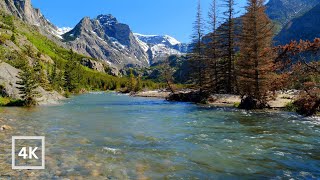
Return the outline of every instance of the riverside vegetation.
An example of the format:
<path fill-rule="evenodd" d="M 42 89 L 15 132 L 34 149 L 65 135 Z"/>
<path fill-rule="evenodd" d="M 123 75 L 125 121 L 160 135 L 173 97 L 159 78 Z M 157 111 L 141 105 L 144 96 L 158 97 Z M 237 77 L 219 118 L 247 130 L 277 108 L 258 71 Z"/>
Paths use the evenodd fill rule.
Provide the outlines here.
<path fill-rule="evenodd" d="M 36 104 L 35 99 L 41 95 L 37 92 L 36 88 L 40 86 L 47 91 L 56 91 L 68 97 L 72 93 L 80 93 L 85 91 L 100 90 L 121 90 L 125 91 L 140 90 L 144 88 L 156 89 L 164 86 L 159 83 L 155 83 L 149 80 L 141 80 L 141 78 L 129 77 L 116 77 L 103 72 L 96 71 L 82 65 L 81 60 L 88 57 L 78 54 L 61 46 L 57 45 L 54 41 L 40 34 L 36 26 L 30 26 L 13 16 L 0 12 L 0 61 L 5 62 L 20 70 L 18 77 L 21 81 L 16 82 L 17 86 L 20 91 L 20 99 L 14 99 L 7 94 L 5 85 L 1 85 L 1 90 L 0 105 L 19 105 L 32 106 Z M 109 67 L 105 64 L 103 64 L 106 72 L 109 72 Z M 98 60 L 87 58 L 93 61 L 98 61 Z M 131 82 L 137 80 L 137 84 Z"/>
<path fill-rule="evenodd" d="M 281 46 L 274 46 L 273 39 L 276 33 L 275 25 L 268 17 L 265 12 L 265 0 L 248 0 L 245 14 L 239 18 L 235 18 L 235 0 L 221 0 L 225 6 L 225 10 L 222 14 L 218 14 L 217 0 L 213 0 L 209 15 L 209 33 L 205 33 L 205 26 L 202 14 L 200 1 L 199 0 L 194 28 L 192 52 L 187 55 L 189 65 L 192 70 L 189 76 L 189 82 L 193 87 L 194 90 L 189 93 L 173 93 L 168 99 L 198 102 L 206 102 L 211 94 L 235 94 L 241 96 L 241 102 L 238 106 L 243 109 L 260 109 L 269 107 L 269 102 L 274 99 L 275 91 L 283 91 L 292 89 L 296 89 L 300 91 L 299 97 L 293 103 L 289 103 L 290 109 L 295 110 L 299 113 L 308 116 L 318 113 L 320 109 L 320 64 L 318 60 L 320 49 L 320 38 L 313 41 L 302 41 L 298 42 L 294 41 L 287 45 Z M 174 82 L 170 73 L 166 73 L 166 82 Z M 220 16 L 224 17 L 222 22 L 217 21 Z M 167 83 L 171 92 L 173 87 Z"/>
<path fill-rule="evenodd" d="M 274 99 L 274 92 L 293 89 L 297 89 L 301 92 L 298 99 L 290 105 L 298 112 L 305 115 L 312 115 L 319 112 L 320 101 L 319 94 L 319 63 L 314 55 L 319 52 L 319 39 L 315 39 L 314 42 L 304 41 L 291 43 L 284 46 L 274 46 L 272 41 L 276 32 L 274 23 L 267 17 L 263 0 L 248 0 L 245 15 L 235 19 L 236 13 L 234 9 L 234 0 L 221 0 L 226 8 L 222 14 L 218 13 L 218 1 L 213 0 L 209 15 L 209 33 L 205 33 L 205 27 L 200 0 L 198 5 L 193 37 L 192 50 L 187 56 L 174 58 L 170 57 L 152 68 L 157 69 L 159 73 L 155 79 L 159 83 L 154 83 L 142 74 L 136 73 L 137 69 L 130 69 L 129 77 L 117 77 L 88 68 L 81 64 L 82 58 L 88 58 L 56 44 L 54 40 L 41 35 L 37 26 L 30 26 L 12 16 L 1 13 L 0 59 L 23 71 L 19 75 L 20 95 L 23 101 L 16 101 L 6 97 L 5 88 L 2 88 L 3 95 L 1 102 L 8 105 L 16 104 L 35 105 L 34 99 L 39 96 L 35 89 L 39 86 L 48 91 L 56 91 L 68 97 L 72 93 L 79 93 L 94 90 L 118 90 L 122 92 L 136 92 L 146 88 L 153 89 L 158 89 L 166 86 L 172 94 L 168 100 L 181 100 L 182 96 L 175 91 L 186 87 L 195 89 L 185 96 L 194 97 L 189 101 L 200 102 L 206 102 L 211 94 L 233 94 L 241 96 L 241 103 L 236 105 L 245 109 L 257 109 L 269 107 L 268 102 Z M 107 64 L 103 63 L 105 72 L 109 72 L 110 68 Z M 223 21 L 220 22 L 218 17 L 223 17 Z M 97 60 L 89 58 L 90 60 L 100 62 Z M 28 83 L 29 87 L 25 87 Z"/>

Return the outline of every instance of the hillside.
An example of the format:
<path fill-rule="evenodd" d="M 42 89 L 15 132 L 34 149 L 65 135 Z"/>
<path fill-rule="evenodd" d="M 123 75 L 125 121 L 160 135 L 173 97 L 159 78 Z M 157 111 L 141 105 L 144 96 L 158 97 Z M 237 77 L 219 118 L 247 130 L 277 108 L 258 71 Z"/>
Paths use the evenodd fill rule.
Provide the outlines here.
<path fill-rule="evenodd" d="M 41 88 L 47 91 L 47 92 L 56 91 L 60 93 L 73 92 L 78 92 L 86 90 L 112 90 L 126 87 L 128 82 L 127 78 L 114 77 L 106 73 L 112 71 L 107 64 L 102 61 L 100 61 L 77 54 L 60 46 L 45 36 L 40 33 L 39 27 L 35 26 L 31 26 L 27 24 L 20 19 L 0 11 L 0 61 L 7 63 L 18 71 L 25 62 L 29 65 L 33 72 L 37 82 L 40 84 Z M 5 78 L 0 81 L 6 92 L 13 87 L 15 83 L 10 81 L 17 78 Z M 16 89 L 14 93 L 6 94 L 13 98 L 19 98 L 20 94 Z M 152 86 L 152 82 L 142 82 L 141 86 Z M 72 85 L 68 87 L 66 83 L 67 77 L 69 82 Z M 7 75 L 1 75 L 1 77 L 10 77 Z"/>
<path fill-rule="evenodd" d="M 82 54 L 106 61 L 110 64 L 114 65 L 119 68 L 128 67 L 140 67 L 149 65 L 148 56 L 144 50 L 140 45 L 138 41 L 133 34 L 129 26 L 125 24 L 119 23 L 116 18 L 111 15 L 99 15 L 97 18 L 91 19 L 87 17 L 83 18 L 76 26 L 73 30 L 63 35 L 63 37 L 67 43 L 67 45 L 71 47 L 76 51 Z"/>
<path fill-rule="evenodd" d="M 276 22 L 276 23 L 280 25 L 281 29 L 284 26 L 291 20 L 302 15 L 307 12 L 315 6 L 320 2 L 319 0 L 269 0 L 269 1 L 266 6 L 266 13 L 268 14 L 269 18 Z"/>
<path fill-rule="evenodd" d="M 294 19 L 288 23 L 276 37 L 275 40 L 278 44 L 284 44 L 288 43 L 292 40 L 297 40 L 299 41 L 300 39 L 305 40 L 312 40 L 316 37 L 320 37 L 320 8 L 320 4 L 319 4 L 313 8 L 309 11 L 303 15 L 299 17 Z"/>

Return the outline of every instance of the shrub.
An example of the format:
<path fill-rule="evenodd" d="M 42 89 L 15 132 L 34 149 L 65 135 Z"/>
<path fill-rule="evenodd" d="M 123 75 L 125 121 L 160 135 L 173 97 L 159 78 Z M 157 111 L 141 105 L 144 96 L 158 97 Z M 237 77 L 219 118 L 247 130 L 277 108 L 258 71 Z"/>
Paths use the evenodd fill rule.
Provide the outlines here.
<path fill-rule="evenodd" d="M 300 96 L 300 98 L 293 103 L 297 110 L 296 110 L 299 114 L 307 116 L 311 116 L 317 114 L 320 110 L 320 99 L 318 98 L 314 98 L 305 94 L 304 94 Z"/>

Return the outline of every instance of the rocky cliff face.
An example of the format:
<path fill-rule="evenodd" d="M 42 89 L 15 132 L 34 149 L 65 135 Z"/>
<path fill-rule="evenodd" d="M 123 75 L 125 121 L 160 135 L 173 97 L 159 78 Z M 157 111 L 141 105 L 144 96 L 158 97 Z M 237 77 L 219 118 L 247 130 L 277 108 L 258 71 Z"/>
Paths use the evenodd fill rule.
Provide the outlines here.
<path fill-rule="evenodd" d="M 93 19 L 86 17 L 82 19 L 74 29 L 67 33 L 62 36 L 66 41 L 68 45 L 78 52 L 82 54 L 90 56 L 94 58 L 104 60 L 108 63 L 114 65 L 119 68 L 128 67 L 143 67 L 149 65 L 149 61 L 147 53 L 145 51 L 131 31 L 128 25 L 124 24 L 118 22 L 116 18 L 111 15 L 99 15 L 97 18 Z"/>
<path fill-rule="evenodd" d="M 18 77 L 17 77 L 20 70 L 17 69 L 6 63 L 2 62 L 0 62 L 0 84 L 4 86 L 4 88 L 5 94 L 12 98 L 16 99 L 20 99 L 21 97 L 20 92 L 18 88 L 17 81 L 19 81 Z M 39 104 L 39 105 L 58 104 L 60 100 L 66 99 L 65 98 L 55 91 L 45 91 L 42 87 L 38 87 L 36 90 L 38 91 L 41 96 L 37 100 Z"/>
<path fill-rule="evenodd" d="M 1 0 L 0 3 L 0 8 L 5 11 L 5 12 L 15 16 L 27 23 L 38 27 L 41 33 L 49 37 L 50 38 L 55 37 L 59 37 L 57 38 L 61 39 L 61 34 L 56 26 L 51 23 L 44 17 L 39 9 L 36 9 L 32 7 L 31 0 Z"/>

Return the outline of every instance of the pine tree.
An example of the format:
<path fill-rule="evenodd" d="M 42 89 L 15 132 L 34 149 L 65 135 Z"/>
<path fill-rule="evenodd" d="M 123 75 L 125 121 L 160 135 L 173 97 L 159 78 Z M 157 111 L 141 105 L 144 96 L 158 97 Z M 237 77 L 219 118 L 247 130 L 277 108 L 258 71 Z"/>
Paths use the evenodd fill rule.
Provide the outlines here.
<path fill-rule="evenodd" d="M 224 87 L 219 91 L 224 91 L 224 93 L 234 93 L 235 91 L 235 74 L 234 70 L 235 56 L 235 20 L 234 18 L 236 13 L 234 9 L 235 4 L 234 0 L 224 0 L 224 6 L 226 6 L 226 11 L 223 13 L 225 22 L 221 25 L 219 29 L 220 43 L 220 47 L 222 52 L 221 57 L 222 58 L 221 65 L 220 67 L 223 72 L 222 82 L 221 82 Z"/>
<path fill-rule="evenodd" d="M 35 77 L 35 74 L 31 66 L 26 62 L 25 62 L 21 70 L 23 71 L 19 72 L 18 77 L 21 80 L 17 82 L 17 85 L 21 85 L 18 88 L 20 92 L 22 100 L 24 101 L 24 106 L 29 106 L 27 107 L 34 106 L 37 104 L 36 98 L 40 96 L 38 91 L 37 93 L 36 89 L 38 88 L 38 84 Z"/>
<path fill-rule="evenodd" d="M 77 75 L 75 71 L 76 67 L 77 67 L 77 63 L 76 63 L 73 50 L 71 49 L 69 53 L 70 57 L 69 62 L 67 62 L 65 66 L 64 77 L 64 81 L 65 81 L 64 85 L 64 89 L 69 92 L 73 92 L 77 87 Z"/>
<path fill-rule="evenodd" d="M 265 13 L 264 0 L 248 0 L 248 4 L 246 8 L 247 12 L 242 18 L 243 22 L 242 33 L 240 39 L 240 59 L 237 64 L 239 72 L 239 84 L 240 94 L 245 98 L 257 101 L 258 105 L 253 104 L 253 107 L 248 108 L 260 108 L 255 106 L 262 106 L 266 105 L 267 98 L 267 94 L 271 87 L 270 85 L 271 81 L 271 75 L 273 67 L 273 55 L 272 46 L 273 30 L 273 26 L 271 21 Z"/>
<path fill-rule="evenodd" d="M 194 26 L 193 30 L 194 32 L 192 36 L 193 46 L 192 52 L 190 55 L 190 65 L 194 71 L 193 71 L 191 75 L 192 77 L 192 81 L 195 85 L 200 91 L 200 95 L 203 92 L 205 83 L 204 84 L 205 76 L 205 59 L 204 50 L 205 46 L 203 42 L 204 33 L 201 6 L 201 2 L 202 1 L 198 0 L 198 3 L 196 17 L 196 21 L 194 22 Z"/>
<path fill-rule="evenodd" d="M 36 77 L 37 82 L 39 82 L 39 85 L 46 90 L 51 91 L 49 90 L 53 90 L 52 89 L 50 85 L 49 78 L 48 80 L 47 74 L 44 67 L 43 66 L 39 61 L 40 60 L 36 61 L 34 66 L 34 70 Z"/>

